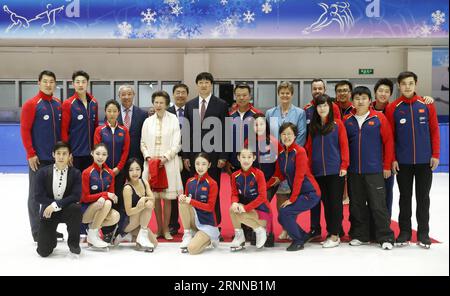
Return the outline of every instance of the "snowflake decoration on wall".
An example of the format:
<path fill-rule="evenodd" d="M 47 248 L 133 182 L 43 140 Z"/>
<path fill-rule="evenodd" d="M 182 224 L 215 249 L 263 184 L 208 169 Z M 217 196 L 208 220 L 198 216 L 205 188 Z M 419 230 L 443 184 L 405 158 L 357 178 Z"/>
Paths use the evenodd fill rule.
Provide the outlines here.
<path fill-rule="evenodd" d="M 246 10 L 248 11 L 243 14 L 243 21 L 244 21 L 248 23 L 253 23 L 251 22 L 255 21 L 255 13 L 251 12 L 252 11 Z"/>
<path fill-rule="evenodd" d="M 438 26 L 444 23 L 445 21 L 445 13 L 444 13 L 439 10 L 437 10 L 431 14 L 432 18 L 432 22 L 436 25 Z"/>
<path fill-rule="evenodd" d="M 127 22 L 124 21 L 118 25 L 118 32 L 120 36 L 120 37 L 124 38 L 128 38 L 132 33 L 133 30 L 132 25 Z"/>
<path fill-rule="evenodd" d="M 261 8 L 262 12 L 264 12 L 265 14 L 269 14 L 272 10 L 272 7 L 270 3 L 268 2 L 264 3 L 262 6 L 262 10 Z"/>
<path fill-rule="evenodd" d="M 183 10 L 182 12 L 183 7 L 181 7 L 177 4 L 173 6 L 171 6 L 172 9 L 171 14 L 176 15 L 177 17 L 181 14 L 183 14 Z"/>
<path fill-rule="evenodd" d="M 145 22 L 148 25 L 152 23 L 152 22 L 154 23 L 156 22 L 156 18 L 154 17 L 158 14 L 157 13 L 153 11 L 149 8 L 145 11 L 147 12 L 142 11 L 140 15 L 144 17 L 141 20 L 141 22 Z"/>

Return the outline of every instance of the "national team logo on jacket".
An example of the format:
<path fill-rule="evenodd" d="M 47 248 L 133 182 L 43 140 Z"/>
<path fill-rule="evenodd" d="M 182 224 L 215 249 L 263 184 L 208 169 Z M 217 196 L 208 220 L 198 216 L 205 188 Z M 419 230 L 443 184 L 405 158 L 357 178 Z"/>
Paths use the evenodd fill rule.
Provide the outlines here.
<path fill-rule="evenodd" d="M 400 119 L 399 123 L 400 121 L 400 124 L 405 124 L 406 123 L 406 119 L 405 118 L 401 118 L 403 119 Z"/>
<path fill-rule="evenodd" d="M 117 135 L 121 137 L 124 136 L 124 134 L 120 132 L 121 133 L 117 133 L 119 134 Z"/>
<path fill-rule="evenodd" d="M 370 126 L 374 126 L 375 124 L 375 122 L 371 121 L 369 121 L 368 124 Z"/>
<path fill-rule="evenodd" d="M 97 190 L 98 188 L 98 186 L 96 185 L 94 185 L 92 186 L 91 187 L 92 190 Z"/>
<path fill-rule="evenodd" d="M 250 186 L 254 186 L 255 184 L 254 180 L 253 182 L 252 180 L 249 184 Z"/>
<path fill-rule="evenodd" d="M 205 186 L 201 187 L 202 192 L 203 191 L 206 191 L 208 189 L 206 188 L 208 187 Z"/>
<path fill-rule="evenodd" d="M 419 111 L 418 109 L 419 113 L 425 113 L 425 109 L 419 109 Z"/>

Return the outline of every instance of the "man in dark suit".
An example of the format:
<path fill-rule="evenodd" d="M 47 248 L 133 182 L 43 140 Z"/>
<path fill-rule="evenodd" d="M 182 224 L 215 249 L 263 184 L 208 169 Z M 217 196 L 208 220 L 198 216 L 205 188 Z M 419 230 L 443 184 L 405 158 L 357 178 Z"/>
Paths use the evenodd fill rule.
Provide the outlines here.
<path fill-rule="evenodd" d="M 174 85 L 173 89 L 174 105 L 169 107 L 166 111 L 173 113 L 178 117 L 180 124 L 180 129 L 182 128 L 182 124 L 185 117 L 185 107 L 187 100 L 189 92 L 188 86 L 182 83 Z M 178 204 L 178 200 L 172 200 L 171 215 L 169 226 L 170 234 L 173 235 L 177 234 L 180 227 L 179 221 Z M 190 176 L 190 173 L 183 167 L 181 174 L 183 184 L 183 188 L 185 188 L 186 183 Z M 183 152 L 179 152 L 179 156 L 181 156 Z"/>
<path fill-rule="evenodd" d="M 79 244 L 80 238 L 80 227 L 82 219 L 81 207 L 79 203 L 81 196 L 81 174 L 79 170 L 74 167 L 68 167 L 71 151 L 70 145 L 64 142 L 57 142 L 54 147 L 52 155 L 55 159 L 55 164 L 47 166 L 37 171 L 35 185 L 36 191 L 35 196 L 36 202 L 41 205 L 40 218 L 40 223 L 37 252 L 40 256 L 45 257 L 49 256 L 53 251 L 57 244 L 56 230 L 59 223 L 64 223 L 67 225 L 68 237 L 68 244 L 71 254 L 75 256 L 79 255 L 81 251 Z"/>
<path fill-rule="evenodd" d="M 183 151 L 183 162 L 185 169 L 189 171 L 192 177 L 195 173 L 194 158 L 201 151 L 209 154 L 211 162 L 211 166 L 209 170 L 209 174 L 217 183 L 220 191 L 220 182 L 221 170 L 225 165 L 229 157 L 229 153 L 225 152 L 225 118 L 228 114 L 228 106 L 226 102 L 212 94 L 214 79 L 211 73 L 204 72 L 197 75 L 196 80 L 199 95 L 186 104 L 185 115 L 190 124 L 190 139 L 183 140 L 189 140 L 190 152 Z M 219 225 L 221 221 L 220 202 L 220 195 L 216 203 L 216 210 L 217 224 Z M 222 123 L 220 127 L 215 125 L 218 119 Z M 206 139 L 205 143 L 202 142 Z"/>

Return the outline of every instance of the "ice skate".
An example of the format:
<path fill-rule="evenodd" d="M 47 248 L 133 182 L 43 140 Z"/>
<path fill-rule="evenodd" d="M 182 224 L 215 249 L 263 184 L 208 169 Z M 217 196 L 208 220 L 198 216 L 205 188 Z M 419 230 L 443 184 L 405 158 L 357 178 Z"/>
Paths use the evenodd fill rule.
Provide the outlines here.
<path fill-rule="evenodd" d="M 267 235 L 266 230 L 264 227 L 259 227 L 255 229 L 256 237 L 256 247 L 259 249 L 263 247 L 267 239 Z"/>
<path fill-rule="evenodd" d="M 132 242 L 132 235 L 131 233 L 127 233 L 125 234 L 119 234 L 114 238 L 113 245 L 116 246 L 117 246 L 122 243 L 127 243 Z"/>
<path fill-rule="evenodd" d="M 141 228 L 138 234 L 136 241 L 136 246 L 138 250 L 142 250 L 146 252 L 153 252 L 154 250 L 154 246 L 149 239 L 149 232 L 147 228 L 145 229 Z"/>
<path fill-rule="evenodd" d="M 108 245 L 109 244 L 105 242 L 100 238 L 99 231 L 98 229 L 89 229 L 88 232 L 87 240 L 88 246 L 92 248 L 94 250 L 105 251 L 109 251 Z"/>
<path fill-rule="evenodd" d="M 188 246 L 192 239 L 191 231 L 185 231 L 183 235 L 182 241 L 180 245 L 181 252 L 183 253 L 187 253 L 188 251 Z"/>
<path fill-rule="evenodd" d="M 395 242 L 395 246 L 398 247 L 408 246 L 410 243 L 410 235 L 408 235 L 404 233 L 400 233 Z"/>
<path fill-rule="evenodd" d="M 428 236 L 424 238 L 419 238 L 417 244 L 418 245 L 423 248 L 428 249 L 430 249 L 431 245 L 431 241 L 429 237 Z"/>
<path fill-rule="evenodd" d="M 233 252 L 239 251 L 245 249 L 245 238 L 244 233 L 242 229 L 239 229 L 235 230 L 235 233 L 233 241 L 231 243 L 230 250 Z"/>

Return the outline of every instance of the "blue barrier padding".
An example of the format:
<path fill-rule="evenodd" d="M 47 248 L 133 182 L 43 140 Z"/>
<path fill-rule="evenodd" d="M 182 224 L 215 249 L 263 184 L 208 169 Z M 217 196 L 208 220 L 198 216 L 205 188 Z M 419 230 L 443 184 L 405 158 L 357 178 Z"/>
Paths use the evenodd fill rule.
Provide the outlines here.
<path fill-rule="evenodd" d="M 27 166 L 26 155 L 21 139 L 20 132 L 20 124 L 0 124 L 0 172 L 6 172 L 10 173 L 17 172 L 28 172 Z M 439 123 L 440 131 L 440 164 L 436 171 L 437 172 L 449 172 L 449 123 Z"/>

